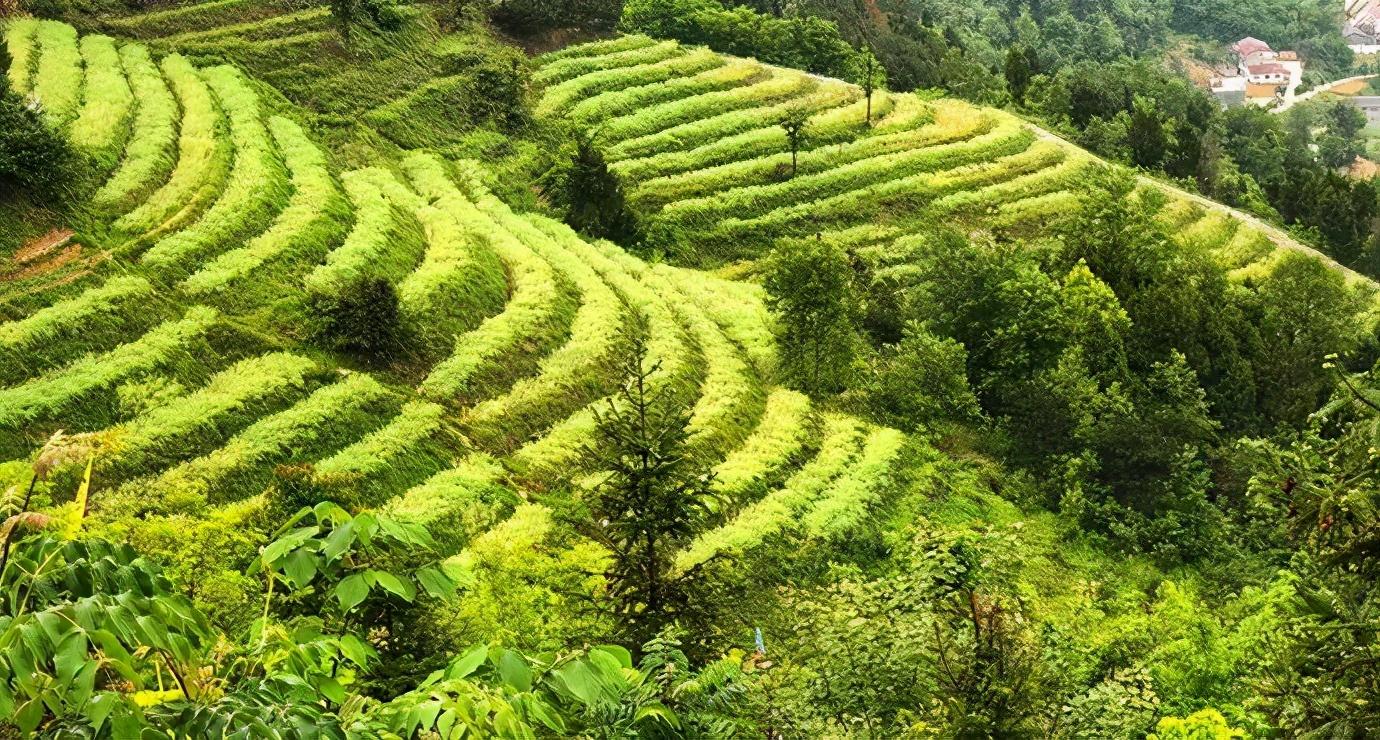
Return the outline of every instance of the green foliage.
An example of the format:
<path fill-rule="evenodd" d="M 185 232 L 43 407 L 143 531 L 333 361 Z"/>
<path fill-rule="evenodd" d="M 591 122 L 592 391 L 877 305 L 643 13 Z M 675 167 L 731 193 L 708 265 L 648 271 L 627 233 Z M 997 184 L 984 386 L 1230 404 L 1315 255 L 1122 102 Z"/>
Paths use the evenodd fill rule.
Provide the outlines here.
<path fill-rule="evenodd" d="M 839 392 L 852 382 L 859 341 L 854 324 L 858 309 L 857 290 L 853 283 L 853 273 L 846 256 L 837 246 L 819 239 L 805 239 L 780 245 L 769 257 L 765 283 L 768 304 L 777 316 L 780 364 L 787 378 L 802 390 L 817 397 Z"/>
<path fill-rule="evenodd" d="M 833 77 L 849 77 L 856 51 L 841 37 L 835 24 L 810 16 L 780 18 L 762 14 L 745 7 L 727 9 L 713 0 L 628 0 L 624 3 L 619 27 L 624 31 L 642 33 L 659 38 L 672 38 L 687 44 L 703 44 L 723 53 L 754 57 L 769 63 L 798 68 Z"/>
<path fill-rule="evenodd" d="M 978 402 L 966 379 L 967 354 L 963 346 L 953 340 L 937 336 L 920 324 L 912 323 L 906 326 L 900 342 L 885 348 L 876 361 L 874 374 L 867 387 L 868 402 L 874 414 L 886 422 L 912 428 L 927 426 L 941 421 L 970 419 L 981 413 Z"/>
<path fill-rule="evenodd" d="M 613 555 L 606 577 L 613 610 L 623 633 L 639 643 L 645 642 L 684 613 L 687 601 L 684 585 L 675 575 L 673 553 L 699 530 L 709 489 L 708 475 L 686 454 L 688 414 L 665 388 L 656 388 L 651 379 L 659 366 L 648 364 L 646 340 L 634 334 L 621 366 L 625 379 L 615 401 L 610 401 L 606 411 L 596 412 L 596 436 L 586 453 L 595 469 L 606 473 L 589 504 L 589 520 L 582 528 Z"/>
<path fill-rule="evenodd" d="M 0 79 L 0 176 L 0 186 L 10 189 L 29 189 L 37 194 L 50 196 L 59 194 L 66 188 L 75 168 L 74 154 L 70 145 L 50 124 L 40 112 L 28 106 L 9 78 Z M 21 62 L 15 61 L 11 71 Z"/>
<path fill-rule="evenodd" d="M 543 176 L 542 191 L 564 214 L 565 221 L 578 231 L 591 237 L 611 239 L 624 244 L 635 243 L 639 235 L 639 223 L 628 206 L 622 183 L 610 170 L 597 141 L 602 132 L 596 129 L 575 135 L 573 144 L 563 148 L 561 153 L 569 157 L 568 161 L 559 161 Z"/>

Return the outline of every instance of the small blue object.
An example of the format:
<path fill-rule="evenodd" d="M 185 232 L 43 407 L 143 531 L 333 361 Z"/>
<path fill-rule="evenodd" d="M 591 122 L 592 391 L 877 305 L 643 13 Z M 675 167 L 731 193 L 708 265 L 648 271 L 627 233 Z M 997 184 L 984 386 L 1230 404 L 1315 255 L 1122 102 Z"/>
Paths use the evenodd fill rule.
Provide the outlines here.
<path fill-rule="evenodd" d="M 757 653 L 763 656 L 766 654 L 762 632 L 759 626 L 758 628 L 755 628 L 755 644 Z"/>

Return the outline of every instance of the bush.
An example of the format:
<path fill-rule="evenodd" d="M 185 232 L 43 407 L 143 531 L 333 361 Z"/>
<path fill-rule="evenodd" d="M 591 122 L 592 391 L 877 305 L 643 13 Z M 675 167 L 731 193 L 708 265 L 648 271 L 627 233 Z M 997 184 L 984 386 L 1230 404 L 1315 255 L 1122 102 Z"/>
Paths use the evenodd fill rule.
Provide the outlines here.
<path fill-rule="evenodd" d="M 969 419 L 981 414 L 976 397 L 969 385 L 966 374 L 967 354 L 963 346 L 954 340 L 934 335 L 922 325 L 911 323 L 906 326 L 901 343 L 884 348 L 877 362 L 876 372 L 867 388 L 868 400 L 874 414 L 890 423 L 899 424 L 912 429 L 948 419 Z"/>
<path fill-rule="evenodd" d="M 66 139 L 52 128 L 41 113 L 28 106 L 20 94 L 10 88 L 10 78 L 0 78 L 0 186 L 31 191 L 39 197 L 52 197 L 60 194 L 70 177 L 74 161 L 73 153 Z"/>

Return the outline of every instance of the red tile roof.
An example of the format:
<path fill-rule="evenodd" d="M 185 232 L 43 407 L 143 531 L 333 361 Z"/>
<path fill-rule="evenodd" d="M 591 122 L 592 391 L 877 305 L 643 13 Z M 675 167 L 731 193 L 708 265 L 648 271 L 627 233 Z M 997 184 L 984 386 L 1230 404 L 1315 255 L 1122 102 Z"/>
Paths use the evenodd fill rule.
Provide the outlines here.
<path fill-rule="evenodd" d="M 1278 74 L 1288 74 L 1287 68 L 1280 64 L 1276 63 L 1263 63 L 1265 64 L 1252 65 L 1247 67 L 1249 74 L 1253 76 L 1259 75 Z"/>
<path fill-rule="evenodd" d="M 1246 37 L 1233 45 L 1232 50 L 1242 56 L 1247 56 L 1259 52 L 1272 50 L 1268 43 L 1252 37 Z"/>

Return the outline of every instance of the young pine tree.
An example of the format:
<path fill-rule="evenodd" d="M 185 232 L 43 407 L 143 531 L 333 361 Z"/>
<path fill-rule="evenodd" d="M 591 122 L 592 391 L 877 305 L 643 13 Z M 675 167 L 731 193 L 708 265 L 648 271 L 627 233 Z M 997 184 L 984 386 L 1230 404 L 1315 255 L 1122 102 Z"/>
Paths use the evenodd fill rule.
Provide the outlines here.
<path fill-rule="evenodd" d="M 624 383 L 606 409 L 596 413 L 598 425 L 594 443 L 585 449 L 587 457 L 607 476 L 596 490 L 591 503 L 590 535 L 612 552 L 612 562 L 605 575 L 611 600 L 627 643 L 644 644 L 683 614 L 687 603 L 684 581 L 673 572 L 674 556 L 703 526 L 712 475 L 687 453 L 688 411 L 668 386 L 654 382 L 660 363 L 648 362 L 644 331 L 635 331 L 623 364 Z"/>

